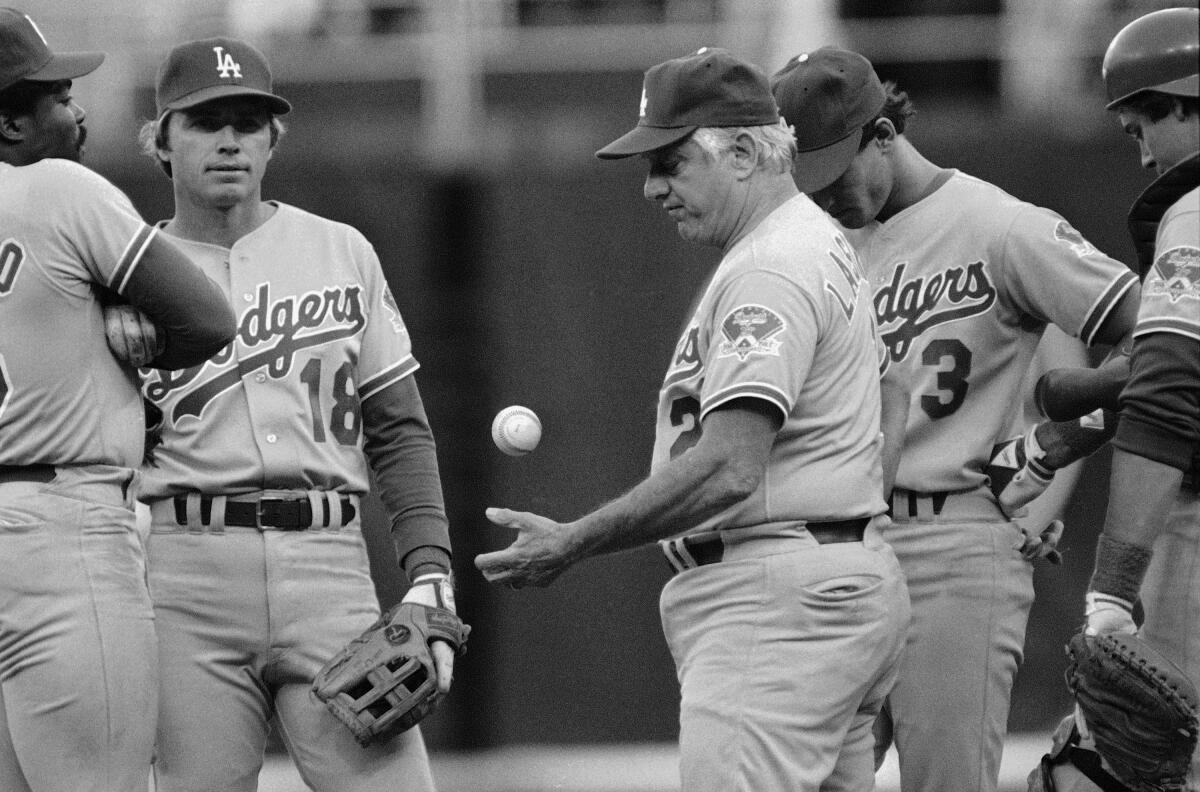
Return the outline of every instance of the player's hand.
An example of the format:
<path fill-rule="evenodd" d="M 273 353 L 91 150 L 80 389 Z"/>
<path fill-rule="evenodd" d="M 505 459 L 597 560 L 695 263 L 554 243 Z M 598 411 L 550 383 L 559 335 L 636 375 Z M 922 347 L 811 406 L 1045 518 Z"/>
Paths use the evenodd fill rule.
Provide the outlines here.
<path fill-rule="evenodd" d="M 486 517 L 496 525 L 517 529 L 518 533 L 512 544 L 505 549 L 475 556 L 475 565 L 489 582 L 507 585 L 511 588 L 530 586 L 543 587 L 550 585 L 573 561 L 569 540 L 571 532 L 561 524 L 539 515 L 500 508 L 490 508 L 486 510 Z"/>
<path fill-rule="evenodd" d="M 1042 558 L 1055 565 L 1060 565 L 1062 561 L 1061 552 L 1057 549 L 1057 545 L 1061 538 L 1064 530 L 1064 523 L 1060 520 L 1056 519 L 1051 521 L 1039 535 L 1035 536 L 1022 532 L 1023 539 L 1020 545 L 1016 548 L 1024 558 L 1032 562 Z"/>
<path fill-rule="evenodd" d="M 457 615 L 453 584 L 449 573 L 430 573 L 418 577 L 403 596 L 402 601 L 446 609 Z M 455 653 L 451 646 L 444 641 L 435 639 L 431 644 L 430 648 L 436 669 L 439 693 L 445 694 L 449 692 L 452 683 Z"/>
<path fill-rule="evenodd" d="M 1037 433 L 1039 426 L 1034 426 L 1026 435 L 1009 440 L 995 447 L 986 470 L 989 477 L 989 486 L 995 496 L 1003 513 L 1011 519 L 1025 516 L 1028 512 L 1027 505 L 1043 493 L 1053 480 L 1054 471 L 1046 462 L 1046 455 L 1039 443 Z"/>
<path fill-rule="evenodd" d="M 134 306 L 126 304 L 110 304 L 103 308 L 106 338 L 109 348 L 117 359 L 136 368 L 146 366 L 162 352 L 165 346 L 165 335 L 161 333 L 152 321 Z"/>
<path fill-rule="evenodd" d="M 1138 629 L 1134 616 L 1134 604 L 1123 599 L 1106 593 L 1094 591 L 1087 591 L 1086 600 L 1084 634 L 1092 636 L 1109 633 L 1120 633 L 1135 634 Z"/>

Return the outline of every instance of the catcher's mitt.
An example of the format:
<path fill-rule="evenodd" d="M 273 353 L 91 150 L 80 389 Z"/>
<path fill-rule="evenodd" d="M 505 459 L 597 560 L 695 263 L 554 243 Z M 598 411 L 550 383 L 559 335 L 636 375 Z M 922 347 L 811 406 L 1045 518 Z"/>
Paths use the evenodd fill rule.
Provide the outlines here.
<path fill-rule="evenodd" d="M 316 696 L 325 702 L 330 711 L 350 729 L 364 748 L 373 741 L 411 728 L 435 708 L 438 696 L 436 669 L 429 645 L 432 640 L 443 640 L 459 654 L 463 653 L 470 628 L 448 609 L 402 602 L 391 609 L 329 661 L 316 676 L 312 688 Z"/>
<path fill-rule="evenodd" d="M 1195 687 L 1181 669 L 1134 634 L 1113 633 L 1091 636 L 1079 633 L 1067 644 L 1070 661 L 1066 674 L 1067 685 L 1071 689 L 1089 735 L 1113 775 L 1135 792 L 1181 792 L 1197 743 L 1198 727 L 1197 710 L 1200 700 Z"/>

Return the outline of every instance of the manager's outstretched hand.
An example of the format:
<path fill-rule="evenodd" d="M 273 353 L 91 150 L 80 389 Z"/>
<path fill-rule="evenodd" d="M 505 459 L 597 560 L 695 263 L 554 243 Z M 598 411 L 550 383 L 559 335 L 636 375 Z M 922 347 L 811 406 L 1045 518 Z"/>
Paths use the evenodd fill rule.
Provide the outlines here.
<path fill-rule="evenodd" d="M 535 514 L 500 508 L 490 508 L 486 510 L 486 517 L 496 525 L 517 529 L 518 535 L 511 545 L 505 549 L 475 556 L 475 564 L 489 582 L 508 585 L 511 589 L 529 586 L 546 587 L 572 564 L 579 559 L 572 532 L 568 526 Z"/>

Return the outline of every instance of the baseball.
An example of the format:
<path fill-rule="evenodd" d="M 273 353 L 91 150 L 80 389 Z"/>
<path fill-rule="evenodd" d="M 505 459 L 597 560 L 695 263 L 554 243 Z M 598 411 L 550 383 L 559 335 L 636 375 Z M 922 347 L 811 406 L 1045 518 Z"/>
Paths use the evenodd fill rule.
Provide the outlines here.
<path fill-rule="evenodd" d="M 497 447 L 504 453 L 511 456 L 521 456 L 534 450 L 540 441 L 542 432 L 541 422 L 535 413 L 529 408 L 517 405 L 503 408 L 495 417 L 492 424 L 492 438 Z"/>

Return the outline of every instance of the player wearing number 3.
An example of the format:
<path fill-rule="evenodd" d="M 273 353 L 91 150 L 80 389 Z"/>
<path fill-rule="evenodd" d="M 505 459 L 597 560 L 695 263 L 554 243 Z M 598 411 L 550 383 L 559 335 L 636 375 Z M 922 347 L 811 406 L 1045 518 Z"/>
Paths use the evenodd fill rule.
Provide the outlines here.
<path fill-rule="evenodd" d="M 404 598 L 430 604 L 450 568 L 448 533 L 433 442 L 413 374 L 417 367 L 407 333 L 372 247 L 357 230 L 261 197 L 261 179 L 282 128 L 277 118 L 291 107 L 272 92 L 270 72 L 262 54 L 242 41 L 224 38 L 190 42 L 174 48 L 157 74 L 157 117 L 143 130 L 143 144 L 174 182 L 175 216 L 161 225 L 227 294 L 239 322 L 233 343 L 202 365 L 179 373 L 143 371 L 143 395 L 162 411 L 161 441 L 144 467 L 143 499 L 150 504 L 149 579 L 160 646 L 161 700 L 155 771 L 158 790 L 255 790 L 270 720 L 277 715 L 281 735 L 307 784 L 317 792 L 433 789 L 428 761 L 418 728 L 360 749 L 351 733 L 309 691 L 318 669 L 380 616 L 361 530 L 360 496 L 368 491 L 368 460 L 390 514 L 399 562 L 414 584 Z M 444 642 L 433 644 L 440 689 L 449 690 L 453 656 Z"/>
<path fill-rule="evenodd" d="M 1018 200 L 988 183 L 926 160 L 902 133 L 912 110 L 907 95 L 881 83 L 866 58 L 841 49 L 825 48 L 793 58 L 772 80 L 783 117 L 795 127 L 801 153 L 796 172 L 799 186 L 844 226 L 870 277 L 878 326 L 891 358 L 889 373 L 909 382 L 912 400 L 891 509 L 894 524 L 885 534 L 900 558 L 912 597 L 913 623 L 900 675 L 888 705 L 900 759 L 901 783 L 905 792 L 979 792 L 996 789 L 1012 684 L 1022 656 L 1025 628 L 1033 597 L 1032 570 L 1021 529 L 1006 516 L 989 486 L 985 468 L 1023 403 L 1019 389 L 1043 330 L 1049 322 L 1087 343 L 1115 344 L 1134 327 L 1139 295 L 1136 280 L 1125 266 L 1100 253 L 1056 213 Z"/>

